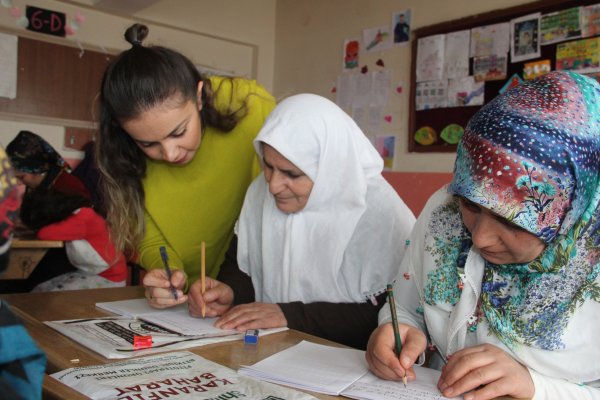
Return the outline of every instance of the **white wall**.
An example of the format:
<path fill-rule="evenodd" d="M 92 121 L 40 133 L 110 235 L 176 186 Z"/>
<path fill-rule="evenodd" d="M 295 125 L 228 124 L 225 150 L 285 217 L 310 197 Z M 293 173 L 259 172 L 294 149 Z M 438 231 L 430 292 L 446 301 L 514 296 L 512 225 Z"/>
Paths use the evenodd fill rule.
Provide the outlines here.
<path fill-rule="evenodd" d="M 88 5 L 90 1 L 66 0 L 13 0 L 11 4 L 25 14 L 26 4 L 65 13 L 68 21 L 73 20 L 78 13 L 84 16 L 85 20 L 73 36 L 61 38 L 30 32 L 17 25 L 18 18 L 12 16 L 7 8 L 0 6 L 0 31 L 71 46 L 102 52 L 116 53 L 130 46 L 123 37 L 126 28 L 135 22 L 142 22 L 150 26 L 150 33 L 145 43 L 173 47 L 186 55 L 197 65 L 255 78 L 268 89 L 272 91 L 274 74 L 276 0 L 163 0 L 133 16 L 127 17 L 101 12 Z M 15 136 L 19 129 L 28 129 L 40 134 L 52 142 L 64 133 L 63 126 L 83 126 L 79 121 L 59 121 L 47 119 L 29 119 L 11 115 L 3 115 L 0 108 L 0 143 L 5 145 Z M 83 153 L 73 152 L 64 157 L 80 158 Z M 60 138 L 59 151 L 65 152 Z"/>
<path fill-rule="evenodd" d="M 363 29 L 373 28 L 385 24 L 391 24 L 392 14 L 405 9 L 411 9 L 411 27 L 414 29 L 477 14 L 527 3 L 532 0 L 488 0 L 482 1 L 462 0 L 278 0 L 277 13 L 277 36 L 276 51 L 275 96 L 282 97 L 301 92 L 317 93 L 335 101 L 335 95 L 331 91 L 342 68 L 342 49 L 344 40 L 353 37 L 361 37 Z M 385 68 L 392 70 L 392 85 L 403 85 L 403 94 L 392 93 L 385 114 L 392 114 L 392 124 L 382 123 L 381 134 L 396 136 L 395 163 L 393 170 L 411 172 L 451 172 L 455 153 L 429 153 L 421 154 L 408 152 L 408 106 L 411 54 L 410 45 L 376 53 L 360 54 L 359 66 L 367 65 L 371 71 L 376 70 L 375 61 L 380 58 L 385 62 Z"/>

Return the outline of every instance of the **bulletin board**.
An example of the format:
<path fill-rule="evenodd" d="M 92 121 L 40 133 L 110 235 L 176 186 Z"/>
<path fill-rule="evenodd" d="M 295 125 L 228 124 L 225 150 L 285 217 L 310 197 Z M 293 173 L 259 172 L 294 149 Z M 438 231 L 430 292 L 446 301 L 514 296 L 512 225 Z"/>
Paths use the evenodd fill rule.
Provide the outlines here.
<path fill-rule="evenodd" d="M 495 11 L 421 28 L 413 32 L 411 72 L 411 87 L 409 111 L 409 128 L 408 147 L 410 152 L 455 152 L 457 146 L 444 141 L 438 136 L 443 128 L 451 124 L 458 124 L 464 128 L 471 117 L 479 110 L 482 106 L 472 106 L 437 108 L 417 110 L 416 103 L 416 87 L 417 46 L 419 38 L 448 33 L 504 22 L 509 22 L 513 19 L 537 12 L 544 14 L 560 11 L 573 7 L 591 5 L 600 3 L 600 0 L 543 0 L 514 7 Z M 484 104 L 488 102 L 495 97 L 506 83 L 508 79 L 516 73 L 522 77 L 525 64 L 538 60 L 551 60 L 551 70 L 555 70 L 555 60 L 556 48 L 559 43 L 554 43 L 540 46 L 541 54 L 539 58 L 520 62 L 512 63 L 509 50 L 508 57 L 506 79 L 494 81 L 486 81 L 484 85 Z M 429 126 L 438 133 L 437 139 L 433 144 L 423 145 L 415 141 L 414 134 L 422 126 Z M 469 60 L 469 75 L 473 75 L 473 59 L 472 56 Z"/>
<path fill-rule="evenodd" d="M 18 41 L 17 84 L 17 94 L 16 99 L 0 98 L 0 110 L 4 113 L 21 116 L 32 116 L 38 118 L 52 118 L 68 120 L 92 122 L 98 119 L 95 115 L 95 102 L 100 90 L 102 74 L 114 56 L 105 53 L 90 51 L 83 51 L 78 48 L 55 44 L 23 37 L 19 37 Z"/>

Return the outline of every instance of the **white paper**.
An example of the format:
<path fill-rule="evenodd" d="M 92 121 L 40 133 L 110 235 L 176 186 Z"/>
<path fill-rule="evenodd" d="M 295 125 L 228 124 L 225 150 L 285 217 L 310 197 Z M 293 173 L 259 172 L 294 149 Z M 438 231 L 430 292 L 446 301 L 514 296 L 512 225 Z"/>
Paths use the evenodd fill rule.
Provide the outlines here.
<path fill-rule="evenodd" d="M 339 395 L 362 400 L 412 399 L 425 400 L 440 400 L 445 399 L 438 390 L 436 385 L 440 375 L 440 371 L 414 366 L 417 380 L 409 382 L 406 389 L 402 383 L 387 381 L 378 378 L 369 372 L 364 351 L 353 349 L 327 346 L 304 341 L 263 360 L 251 366 L 241 366 L 237 373 L 270 382 L 278 383 L 293 387 L 331 395 Z"/>
<path fill-rule="evenodd" d="M 496 55 L 503 55 L 507 54 L 509 50 L 510 34 L 510 23 L 506 22 L 473 28 L 471 31 L 471 40 L 470 42 L 471 48 L 470 57 L 478 57 Z"/>
<path fill-rule="evenodd" d="M 51 375 L 51 377 L 71 387 L 77 391 L 93 399 L 99 400 L 110 399 L 128 400 L 139 399 L 162 399 L 166 398 L 189 399 L 207 398 L 282 399 L 305 400 L 316 398 L 308 394 L 268 383 L 259 382 L 240 376 L 230 369 L 189 352 L 176 352 L 168 354 L 152 356 L 90 367 L 71 368 Z"/>
<path fill-rule="evenodd" d="M 483 105 L 484 101 L 484 82 L 476 82 L 472 76 L 454 79 L 450 79 L 448 83 L 448 107 L 457 107 L 468 106 Z"/>
<path fill-rule="evenodd" d="M 440 394 L 436 388 L 440 373 L 439 371 L 415 366 L 414 368 L 418 380 L 409 382 L 405 388 L 402 382 L 394 381 L 388 381 L 378 378 L 370 372 L 342 392 L 343 396 L 360 400 L 439 400 L 448 399 Z"/>
<path fill-rule="evenodd" d="M 437 80 L 441 80 L 444 72 L 444 59 L 445 39 L 446 35 L 442 34 L 419 38 L 417 48 L 416 73 L 416 82 Z"/>
<path fill-rule="evenodd" d="M 369 370 L 365 359 L 364 352 L 356 349 L 334 347 L 312 343 L 307 341 L 303 341 L 296 345 L 273 355 L 251 366 L 241 366 L 238 372 L 243 375 L 249 376 L 259 379 L 282 384 L 297 388 L 309 390 L 332 395 L 339 395 L 344 389 L 364 375 Z"/>
<path fill-rule="evenodd" d="M 418 82 L 416 86 L 416 94 L 415 98 L 417 110 L 422 110 L 438 108 L 445 108 L 447 105 L 447 90 L 448 80 L 438 80 L 440 81 Z"/>
<path fill-rule="evenodd" d="M 467 30 L 448 33 L 446 36 L 445 47 L 445 55 L 444 66 L 445 70 L 444 75 L 445 78 L 455 78 L 468 76 L 469 72 L 469 63 L 470 41 L 471 32 Z"/>
<path fill-rule="evenodd" d="M 17 72 L 18 50 L 18 43 L 17 36 L 0 33 L 0 97 L 6 97 L 10 99 L 16 99 L 17 83 Z"/>
<path fill-rule="evenodd" d="M 145 298 L 128 300 L 109 302 L 97 303 L 96 306 L 102 309 L 124 316 L 141 319 L 184 335 L 195 336 L 224 336 L 230 334 L 237 334 L 236 330 L 225 330 L 214 327 L 217 318 L 202 318 L 190 316 L 186 302 L 175 307 L 163 309 L 155 309 L 150 306 Z"/>

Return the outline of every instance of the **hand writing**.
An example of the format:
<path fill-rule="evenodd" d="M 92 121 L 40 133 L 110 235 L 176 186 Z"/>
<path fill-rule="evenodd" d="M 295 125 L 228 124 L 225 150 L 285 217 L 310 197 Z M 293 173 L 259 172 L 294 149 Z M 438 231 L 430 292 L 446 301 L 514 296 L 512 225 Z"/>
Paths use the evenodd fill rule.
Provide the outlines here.
<path fill-rule="evenodd" d="M 188 294 L 190 300 L 188 304 L 189 310 L 191 315 L 197 317 L 202 317 L 202 305 L 205 304 L 206 308 L 206 312 L 205 317 L 216 317 L 221 315 L 231 308 L 234 298 L 233 290 L 226 284 L 206 276 L 205 281 L 205 293 L 202 295 L 201 281 L 199 280 L 193 283 Z"/>
<path fill-rule="evenodd" d="M 464 400 L 486 400 L 506 395 L 518 398 L 531 398 L 534 394 L 534 385 L 528 370 L 514 359 L 506 352 L 495 346 L 488 344 L 484 344 L 460 350 L 452 355 L 443 369 L 438 383 L 438 387 L 445 397 L 451 397 L 458 396 L 465 393 Z"/>
<path fill-rule="evenodd" d="M 410 381 L 416 377 L 412 366 L 420 355 L 425 349 L 427 341 L 425 335 L 418 329 L 409 325 L 401 324 L 399 326 L 403 345 L 399 360 L 394 351 L 395 345 L 393 328 L 390 322 L 378 327 L 371 335 L 367 346 L 366 357 L 367 361 L 372 372 L 380 378 L 388 380 L 400 381 L 405 374 Z"/>
<path fill-rule="evenodd" d="M 173 269 L 170 284 L 164 269 L 155 269 L 147 272 L 143 279 L 143 285 L 145 288 L 145 296 L 151 306 L 157 308 L 167 308 L 186 302 L 188 297 L 183 294 L 183 290 L 187 278 L 185 273 L 180 270 Z M 176 301 L 170 288 L 171 284 L 177 289 L 178 297 Z"/>

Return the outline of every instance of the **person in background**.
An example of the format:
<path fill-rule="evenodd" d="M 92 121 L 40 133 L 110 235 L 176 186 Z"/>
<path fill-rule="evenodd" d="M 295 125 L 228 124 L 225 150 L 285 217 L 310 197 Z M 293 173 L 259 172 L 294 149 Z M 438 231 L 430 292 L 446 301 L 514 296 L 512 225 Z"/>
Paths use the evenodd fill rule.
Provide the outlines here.
<path fill-rule="evenodd" d="M 6 150 L 14 169 L 18 181 L 26 186 L 23 196 L 23 202 L 37 190 L 53 189 L 69 195 L 77 195 L 89 199 L 91 195 L 83 182 L 71 173 L 71 168 L 59 153 L 42 137 L 32 132 L 23 130 L 19 132 L 13 140 L 7 145 Z M 7 280 L 0 282 L 0 292 L 4 293 L 23 292 L 28 292 L 41 283 L 63 274 L 74 271 L 76 268 L 70 262 L 64 248 L 50 248 L 27 279 Z M 31 234 L 19 223 L 19 234 Z"/>
<path fill-rule="evenodd" d="M 339 107 L 325 98 L 310 94 L 301 94 L 287 98 L 278 105 L 269 117 L 254 143 L 263 165 L 263 172 L 249 188 L 239 220 L 237 258 L 239 270 L 234 262 L 224 266 L 218 280 L 208 279 L 204 296 L 198 281 L 190 288 L 190 310 L 193 316 L 200 316 L 204 306 L 208 317 L 220 316 L 217 327 L 243 331 L 247 329 L 289 327 L 364 350 L 370 333 L 377 327 L 377 313 L 385 301 L 385 285 L 393 280 L 404 251 L 400 244 L 408 237 L 415 220 L 414 215 L 382 176 L 383 160 L 355 122 Z"/>
<path fill-rule="evenodd" d="M 91 200 L 79 196 L 67 195 L 59 191 L 51 189 L 37 189 L 23 200 L 20 213 L 22 222 L 35 231 L 38 238 L 42 240 L 59 240 L 64 241 L 67 255 L 71 264 L 75 266 L 78 270 L 60 275 L 37 285 L 32 291 L 73 290 L 125 286 L 127 275 L 127 267 L 124 255 L 116 250 L 110 238 L 105 219 L 93 210 Z"/>
<path fill-rule="evenodd" d="M 91 198 L 89 191 L 79 179 L 71 174 L 71 169 L 60 154 L 45 140 L 38 135 L 29 131 L 20 131 L 14 139 L 7 145 L 6 150 L 14 169 L 17 179 L 26 186 L 25 196 L 29 192 L 38 188 L 51 188 L 72 195 L 79 195 L 87 198 Z"/>
<path fill-rule="evenodd" d="M 260 165 L 252 146 L 252 142 L 275 103 L 273 97 L 256 82 L 240 78 L 203 77 L 192 62 L 180 53 L 160 46 L 142 46 L 149 31 L 145 25 L 135 24 L 125 32 L 125 37 L 132 47 L 118 55 L 105 71 L 100 94 L 100 130 L 97 142 L 96 160 L 101 171 L 107 218 L 116 247 L 147 270 L 143 280 L 150 306 L 167 307 L 186 301 L 186 285 L 200 277 L 201 242 L 206 242 L 206 268 L 209 275 L 215 278 L 233 236 L 233 228 L 240 211 L 246 189 L 260 170 Z M 170 266 L 175 269 L 170 283 L 166 276 L 159 250 L 163 245 L 166 249 Z M 173 284 L 178 290 L 178 300 L 174 299 L 169 288 Z"/>
<path fill-rule="evenodd" d="M 429 344 L 434 349 L 429 364 L 442 370 L 438 388 L 446 398 L 464 395 L 465 400 L 491 399 L 500 396 L 540 399 L 600 399 L 600 346 L 598 339 L 600 307 L 600 85 L 594 80 L 571 72 L 552 72 L 537 79 L 523 83 L 499 96 L 478 111 L 470 121 L 458 147 L 452 183 L 432 196 L 417 221 L 395 284 L 396 304 L 403 347 L 399 359 L 394 353 L 394 338 L 388 306 L 380 311 L 380 325 L 370 338 L 366 356 L 371 370 L 382 379 L 399 380 L 406 374 L 414 378 L 412 365 Z"/>
<path fill-rule="evenodd" d="M 22 323 L 12 312 L 8 303 L 0 299 L 0 391 L 2 399 L 11 400 L 29 400 L 42 399 L 42 386 L 46 362 L 45 354 L 39 349 L 26 330 Z M 13 235 L 14 222 L 16 218 L 19 205 L 19 197 L 16 184 L 16 180 L 5 152 L 0 147 L 0 273 L 6 269 L 8 262 L 9 250 Z"/>

